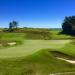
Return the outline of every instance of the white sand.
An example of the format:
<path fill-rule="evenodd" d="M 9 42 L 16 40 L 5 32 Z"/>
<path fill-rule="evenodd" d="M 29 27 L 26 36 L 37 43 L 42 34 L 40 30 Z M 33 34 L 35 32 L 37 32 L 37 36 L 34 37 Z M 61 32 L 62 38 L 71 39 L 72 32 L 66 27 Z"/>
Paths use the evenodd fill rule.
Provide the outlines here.
<path fill-rule="evenodd" d="M 65 59 L 66 58 L 55 57 L 58 59 L 66 61 L 70 63 L 75 64 L 75 60 Z"/>
<path fill-rule="evenodd" d="M 11 42 L 7 44 L 10 45 L 13 46 L 11 45 L 16 45 L 16 42 Z"/>

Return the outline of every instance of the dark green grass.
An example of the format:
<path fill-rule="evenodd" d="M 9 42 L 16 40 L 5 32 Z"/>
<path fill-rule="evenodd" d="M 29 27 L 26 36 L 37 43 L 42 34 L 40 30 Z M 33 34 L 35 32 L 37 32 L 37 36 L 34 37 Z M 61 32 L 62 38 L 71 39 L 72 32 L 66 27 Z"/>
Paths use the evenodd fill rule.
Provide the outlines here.
<path fill-rule="evenodd" d="M 31 31 L 29 32 L 25 32 L 26 36 L 25 38 L 27 39 L 38 40 L 38 39 L 41 40 L 50 40 L 51 38 L 50 32 L 46 32 L 40 31 L 42 32 L 38 31 Z"/>

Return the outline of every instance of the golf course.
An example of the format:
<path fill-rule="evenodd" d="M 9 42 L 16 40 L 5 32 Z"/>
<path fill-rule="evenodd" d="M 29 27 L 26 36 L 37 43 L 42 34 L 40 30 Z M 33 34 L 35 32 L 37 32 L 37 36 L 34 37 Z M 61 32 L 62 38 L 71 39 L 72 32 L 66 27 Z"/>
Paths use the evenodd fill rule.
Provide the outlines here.
<path fill-rule="evenodd" d="M 75 75 L 75 0 L 0 0 L 0 75 Z"/>
<path fill-rule="evenodd" d="M 62 34 L 57 34 L 62 30 L 56 30 L 40 29 L 27 28 L 25 29 L 19 29 L 13 32 L 7 32 L 2 30 L 0 33 L 1 34 L 0 37 L 0 75 L 44 75 L 57 74 L 61 74 L 59 75 L 63 74 L 64 75 L 66 72 L 66 75 L 74 75 L 75 69 L 75 43 L 74 43 L 75 41 L 73 36 L 66 35 Z M 44 34 L 46 33 L 47 35 Z M 61 69 L 56 69 L 59 68 Z"/>

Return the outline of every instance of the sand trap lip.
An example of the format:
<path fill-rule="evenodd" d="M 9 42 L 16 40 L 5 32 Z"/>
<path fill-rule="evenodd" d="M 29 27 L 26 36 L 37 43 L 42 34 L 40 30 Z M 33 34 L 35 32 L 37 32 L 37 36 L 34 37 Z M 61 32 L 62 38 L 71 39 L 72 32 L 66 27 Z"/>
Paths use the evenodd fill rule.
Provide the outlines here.
<path fill-rule="evenodd" d="M 64 75 L 71 74 L 75 74 L 75 72 L 66 72 L 62 73 L 58 73 L 48 74 L 51 75 Z"/>
<path fill-rule="evenodd" d="M 66 59 L 64 58 L 56 57 L 57 59 L 62 60 L 63 60 L 72 64 L 75 64 L 75 60 Z"/>
<path fill-rule="evenodd" d="M 63 60 L 72 64 L 75 64 L 75 57 L 68 55 L 58 51 L 50 51 L 55 58 L 61 60 Z"/>

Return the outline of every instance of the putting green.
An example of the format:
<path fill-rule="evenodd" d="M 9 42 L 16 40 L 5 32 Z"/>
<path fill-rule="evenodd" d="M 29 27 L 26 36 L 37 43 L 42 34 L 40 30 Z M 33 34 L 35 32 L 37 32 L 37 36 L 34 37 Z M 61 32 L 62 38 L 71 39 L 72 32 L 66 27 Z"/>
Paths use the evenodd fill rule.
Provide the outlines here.
<path fill-rule="evenodd" d="M 23 45 L 11 47 L 9 48 L 0 49 L 0 58 L 9 58 L 20 57 L 29 55 L 35 52 L 36 52 L 41 49 L 50 48 L 54 49 L 63 47 L 66 43 L 70 42 L 70 40 L 25 40 Z"/>

